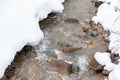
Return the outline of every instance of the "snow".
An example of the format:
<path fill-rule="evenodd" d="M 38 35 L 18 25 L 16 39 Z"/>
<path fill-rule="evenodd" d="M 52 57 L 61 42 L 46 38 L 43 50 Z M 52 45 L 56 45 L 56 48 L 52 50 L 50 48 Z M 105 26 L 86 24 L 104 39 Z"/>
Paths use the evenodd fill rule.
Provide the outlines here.
<path fill-rule="evenodd" d="M 111 62 L 110 55 L 111 54 L 107 53 L 96 52 L 94 56 L 98 63 L 100 63 L 102 65 L 106 65 L 106 64 Z"/>
<path fill-rule="evenodd" d="M 120 80 L 120 72 L 119 74 L 120 70 L 120 69 L 116 69 L 112 71 L 109 75 L 109 77 L 108 75 L 109 80 Z"/>
<path fill-rule="evenodd" d="M 0 79 L 4 75 L 5 69 L 10 65 L 14 58 L 17 51 L 19 51 L 27 44 L 33 45 L 37 45 L 42 38 L 44 37 L 42 32 L 39 27 L 39 21 L 42 20 L 47 17 L 48 14 L 52 12 L 62 12 L 64 8 L 62 4 L 63 1 L 64 3 L 64 0 L 1 0 L 0 3 Z"/>
<path fill-rule="evenodd" d="M 110 53 L 104 52 L 100 53 L 102 52 L 96 52 L 94 56 L 95 60 L 101 65 L 103 65 L 105 70 L 110 71 L 112 71 L 115 67 L 116 65 L 111 62 Z"/>
<path fill-rule="evenodd" d="M 106 30 L 110 32 L 109 39 L 110 43 L 109 44 L 109 49 L 110 49 L 112 53 L 119 54 L 120 56 L 120 0 L 98 0 L 101 1 L 105 2 L 101 5 L 100 6 L 98 9 L 96 16 L 94 16 L 92 20 L 97 24 L 98 23 L 100 23 L 103 27 Z M 120 73 L 119 75 L 120 69 L 120 59 L 118 60 L 119 62 L 118 64 L 115 64 L 111 62 L 110 56 L 108 56 L 108 53 L 104 52 L 106 53 L 96 52 L 94 56 L 98 63 L 102 64 L 100 65 L 105 65 L 104 69 L 108 70 L 109 72 L 110 70 L 110 73 L 108 77 L 109 80 L 120 80 Z"/>

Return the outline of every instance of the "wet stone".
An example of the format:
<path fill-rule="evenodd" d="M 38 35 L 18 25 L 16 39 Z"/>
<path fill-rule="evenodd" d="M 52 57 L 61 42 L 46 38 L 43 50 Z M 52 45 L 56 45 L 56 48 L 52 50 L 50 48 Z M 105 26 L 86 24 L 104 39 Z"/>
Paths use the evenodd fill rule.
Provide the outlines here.
<path fill-rule="evenodd" d="M 65 47 L 61 50 L 64 52 L 72 52 L 82 49 L 82 47 Z"/>
<path fill-rule="evenodd" d="M 120 57 L 119 54 L 111 53 L 110 56 L 112 62 L 116 64 L 120 63 L 119 62 Z"/>
<path fill-rule="evenodd" d="M 72 71 L 74 74 L 78 74 L 78 73 L 80 70 L 79 66 L 77 64 L 73 64 L 72 67 Z"/>
<path fill-rule="evenodd" d="M 98 2 L 95 2 L 95 7 L 97 7 L 97 8 L 104 2 L 100 1 L 96 1 Z"/>
<path fill-rule="evenodd" d="M 95 21 L 90 21 L 89 23 L 91 27 L 98 26 L 93 22 Z"/>
<path fill-rule="evenodd" d="M 105 42 L 109 42 L 109 35 L 110 34 L 106 33 L 104 35 L 103 33 L 103 38 Z"/>
<path fill-rule="evenodd" d="M 67 62 L 63 60 L 61 60 L 53 59 L 49 61 L 49 64 L 53 70 L 55 70 L 60 73 L 66 75 L 70 75 L 72 72 L 72 64 Z"/>
<path fill-rule="evenodd" d="M 90 69 L 94 70 L 94 71 L 98 72 L 98 73 L 103 71 L 104 66 L 100 65 L 95 59 L 93 56 L 90 60 L 89 65 Z"/>
<path fill-rule="evenodd" d="M 84 32 L 89 32 L 87 31 L 91 28 L 87 26 L 83 26 L 82 29 Z"/>
<path fill-rule="evenodd" d="M 94 37 L 98 36 L 98 32 L 96 31 L 90 31 L 91 36 Z"/>
<path fill-rule="evenodd" d="M 9 78 L 14 75 L 14 70 L 15 70 L 13 66 L 12 68 L 10 67 L 6 69 L 5 73 L 6 75 L 5 74 L 6 78 Z"/>
<path fill-rule="evenodd" d="M 23 47 L 21 51 L 22 52 L 27 52 L 25 53 L 30 52 L 33 50 L 33 47 L 30 45 L 27 45 Z"/>
<path fill-rule="evenodd" d="M 69 23 L 79 23 L 79 20 L 75 18 L 68 18 L 64 20 L 64 22 Z"/>
<path fill-rule="evenodd" d="M 102 73 L 103 75 L 108 76 L 110 72 L 107 70 L 103 70 Z"/>
<path fill-rule="evenodd" d="M 57 58 L 57 54 L 53 51 L 47 50 L 48 51 L 43 51 L 43 53 L 44 53 L 49 57 Z"/>

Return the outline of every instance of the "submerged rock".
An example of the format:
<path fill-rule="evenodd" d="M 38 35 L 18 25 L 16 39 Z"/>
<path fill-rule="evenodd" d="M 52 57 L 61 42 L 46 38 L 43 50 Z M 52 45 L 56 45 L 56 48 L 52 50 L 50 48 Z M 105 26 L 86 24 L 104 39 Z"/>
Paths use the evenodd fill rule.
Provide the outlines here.
<path fill-rule="evenodd" d="M 73 64 L 72 67 L 72 71 L 74 74 L 78 74 L 78 73 L 80 70 L 79 66 L 77 64 Z"/>
<path fill-rule="evenodd" d="M 100 65 L 95 59 L 94 57 L 90 59 L 89 66 L 91 69 L 97 72 L 102 72 L 104 67 L 105 66 Z"/>
<path fill-rule="evenodd" d="M 79 20 L 75 18 L 68 18 L 64 20 L 64 22 L 69 23 L 79 23 Z"/>
<path fill-rule="evenodd" d="M 96 31 L 91 31 L 90 33 L 92 37 L 94 37 L 98 36 L 98 32 Z"/>
<path fill-rule="evenodd" d="M 82 47 L 65 47 L 61 50 L 64 52 L 71 52 L 82 49 Z"/>
<path fill-rule="evenodd" d="M 70 75 L 72 72 L 72 63 L 67 62 L 63 60 L 61 60 L 53 59 L 49 61 L 49 64 L 53 70 L 55 70 L 62 74 L 66 75 Z"/>

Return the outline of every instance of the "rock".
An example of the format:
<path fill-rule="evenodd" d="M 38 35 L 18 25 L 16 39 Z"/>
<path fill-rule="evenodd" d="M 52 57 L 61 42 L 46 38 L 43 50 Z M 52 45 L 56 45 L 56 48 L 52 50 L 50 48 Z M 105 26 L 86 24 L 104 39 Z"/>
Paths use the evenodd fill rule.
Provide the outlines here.
<path fill-rule="evenodd" d="M 98 25 L 94 23 L 95 22 L 91 20 L 89 23 L 91 27 L 94 27 Z"/>
<path fill-rule="evenodd" d="M 98 32 L 96 31 L 90 31 L 91 36 L 95 37 L 98 36 Z"/>
<path fill-rule="evenodd" d="M 82 49 L 82 47 L 78 46 L 80 47 L 76 46 L 78 47 L 73 47 L 75 46 L 75 42 L 74 44 L 70 44 L 65 42 L 58 42 L 58 45 L 60 45 L 62 49 L 62 52 L 74 52 L 74 51 Z"/>
<path fill-rule="evenodd" d="M 100 1 L 96 1 L 95 3 L 95 7 L 97 7 L 97 8 L 104 2 Z"/>
<path fill-rule="evenodd" d="M 112 62 L 116 64 L 117 64 L 120 62 L 118 61 L 120 58 L 119 54 L 111 53 L 110 56 Z"/>
<path fill-rule="evenodd" d="M 6 78 L 9 78 L 13 76 L 14 74 L 15 67 L 8 66 L 7 70 L 6 68 L 5 74 Z"/>
<path fill-rule="evenodd" d="M 91 21 L 91 27 L 87 26 L 83 26 L 82 29 L 83 31 L 94 37 L 96 37 L 98 34 L 97 30 L 97 26 L 95 26 Z"/>
<path fill-rule="evenodd" d="M 64 22 L 69 23 L 79 23 L 79 20 L 75 18 L 68 18 L 64 20 Z"/>
<path fill-rule="evenodd" d="M 83 26 L 82 29 L 84 32 L 88 32 L 88 31 L 90 28 L 91 27 L 87 27 Z"/>
<path fill-rule="evenodd" d="M 57 56 L 55 52 L 51 50 L 52 51 L 49 50 L 44 51 L 42 52 L 46 54 L 46 56 L 50 57 L 57 58 Z"/>
<path fill-rule="evenodd" d="M 25 45 L 20 52 L 25 52 L 26 53 L 31 52 L 34 48 L 33 47 L 29 45 Z"/>
<path fill-rule="evenodd" d="M 107 70 L 103 70 L 102 73 L 103 75 L 108 76 L 110 72 Z"/>
<path fill-rule="evenodd" d="M 107 34 L 103 34 L 103 38 L 105 42 L 109 42 L 109 35 Z"/>
<path fill-rule="evenodd" d="M 82 47 L 63 47 L 62 51 L 65 52 L 74 52 L 74 51 L 82 49 Z"/>
<path fill-rule="evenodd" d="M 94 57 L 90 59 L 89 65 L 90 69 L 91 69 L 97 72 L 102 72 L 104 68 L 104 66 L 100 65 L 95 59 Z"/>
<path fill-rule="evenodd" d="M 109 37 L 104 37 L 104 41 L 106 42 L 109 42 Z"/>
<path fill-rule="evenodd" d="M 0 79 L 3 80 L 7 80 L 6 76 L 5 75 Z"/>
<path fill-rule="evenodd" d="M 53 70 L 55 70 L 62 74 L 66 75 L 70 75 L 72 72 L 72 63 L 67 62 L 63 60 L 61 60 L 53 59 L 49 61 L 49 64 Z"/>
<path fill-rule="evenodd" d="M 43 31 L 43 29 L 47 28 L 47 25 L 53 24 L 55 20 L 56 19 L 54 19 L 50 17 L 48 17 L 48 18 L 43 20 L 38 23 L 42 25 L 40 27 Z"/>
<path fill-rule="evenodd" d="M 74 74 L 78 74 L 78 73 L 80 70 L 79 66 L 77 64 L 73 64 L 72 67 L 72 71 Z"/>
<path fill-rule="evenodd" d="M 88 44 L 88 48 L 91 49 L 97 48 L 96 47 L 96 45 L 92 43 L 90 44 Z"/>

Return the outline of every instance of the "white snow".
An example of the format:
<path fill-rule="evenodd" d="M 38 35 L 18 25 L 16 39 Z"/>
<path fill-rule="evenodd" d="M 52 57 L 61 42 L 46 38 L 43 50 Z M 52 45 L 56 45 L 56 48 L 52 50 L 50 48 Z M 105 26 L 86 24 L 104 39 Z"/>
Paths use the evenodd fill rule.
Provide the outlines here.
<path fill-rule="evenodd" d="M 19 51 L 27 44 L 36 45 L 43 37 L 43 32 L 40 30 L 38 22 L 40 21 L 38 20 L 42 20 L 47 17 L 48 14 L 52 12 L 62 12 L 64 8 L 62 4 L 63 1 L 64 3 L 64 0 L 0 0 L 0 77 L 1 79 L 4 74 L 5 70 L 11 63 L 14 58 L 15 55 L 17 51 Z"/>
<path fill-rule="evenodd" d="M 102 65 L 106 65 L 106 64 L 111 62 L 110 55 L 110 54 L 106 52 L 107 53 L 96 52 L 94 56 L 96 60 L 96 61 Z"/>
<path fill-rule="evenodd" d="M 102 24 L 102 25 L 104 29 L 109 31 L 110 33 L 109 38 L 110 42 L 109 45 L 109 49 L 113 52 L 111 53 L 119 54 L 120 56 L 120 0 L 98 0 L 101 1 L 106 2 L 104 3 L 98 8 L 98 12 L 97 12 L 96 16 L 94 16 L 92 20 L 96 23 L 98 23 Z M 96 55 L 94 56 L 98 63 L 102 64 L 100 65 L 105 65 L 104 69 L 108 70 L 109 71 L 110 71 L 109 77 L 108 75 L 109 80 L 120 80 L 120 73 L 119 75 L 120 69 L 120 58 L 119 60 L 119 64 L 115 64 L 111 62 L 110 56 L 107 55 L 107 53 L 102 53 L 98 52 L 94 54 Z"/>
<path fill-rule="evenodd" d="M 119 74 L 120 70 L 120 69 L 117 69 L 113 70 L 111 73 L 110 71 L 109 77 L 108 75 L 109 80 L 120 80 L 120 72 Z"/>
<path fill-rule="evenodd" d="M 100 53 L 102 52 L 96 52 L 94 56 L 94 57 L 99 64 L 105 66 L 104 69 L 110 71 L 112 71 L 115 67 L 116 65 L 111 62 L 110 53 L 104 52 Z"/>

